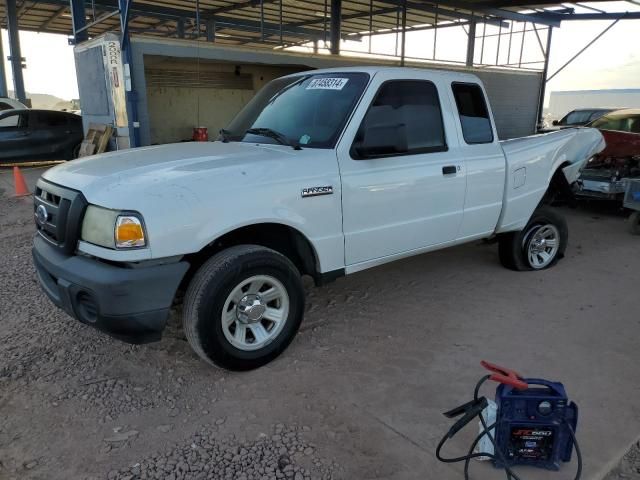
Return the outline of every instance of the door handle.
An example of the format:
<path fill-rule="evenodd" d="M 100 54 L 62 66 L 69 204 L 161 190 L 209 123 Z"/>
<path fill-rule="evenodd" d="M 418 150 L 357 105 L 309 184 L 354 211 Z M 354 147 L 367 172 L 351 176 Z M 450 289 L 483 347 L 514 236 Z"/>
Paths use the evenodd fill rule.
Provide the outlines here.
<path fill-rule="evenodd" d="M 452 165 L 453 166 L 444 166 L 442 167 L 442 171 L 443 175 L 451 175 L 456 174 L 457 170 L 457 167 Z"/>

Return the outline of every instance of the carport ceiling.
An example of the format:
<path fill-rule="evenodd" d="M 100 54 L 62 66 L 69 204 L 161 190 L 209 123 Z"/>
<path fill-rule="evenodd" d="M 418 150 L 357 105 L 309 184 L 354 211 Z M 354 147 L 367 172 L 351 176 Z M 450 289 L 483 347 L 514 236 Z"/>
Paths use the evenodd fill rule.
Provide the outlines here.
<path fill-rule="evenodd" d="M 216 42 L 231 44 L 288 44 L 303 43 L 315 40 L 329 40 L 331 0 L 232 0 L 133 0 L 130 7 L 131 15 L 129 25 L 131 33 L 149 36 L 174 37 L 193 39 L 206 37 L 206 25 L 215 33 Z M 436 4 L 419 0 L 342 0 L 341 34 L 343 38 L 353 38 L 373 32 L 381 33 L 401 29 L 402 11 L 406 7 L 406 31 L 467 24 L 472 19 L 506 27 L 510 21 L 523 21 L 556 26 L 563 20 L 594 19 L 639 18 L 638 2 L 628 1 L 629 6 L 634 5 L 633 12 L 604 12 L 598 6 L 606 2 L 582 2 L 578 4 L 538 1 L 533 2 L 497 0 L 444 0 Z M 19 24 L 21 30 L 67 34 L 72 34 L 69 0 L 17 0 Z M 96 24 L 89 27 L 89 36 L 96 36 L 106 32 L 120 30 L 119 15 L 113 14 L 118 8 L 118 0 L 85 0 L 87 24 Z M 0 26 L 6 28 L 6 9 L 4 0 L 0 0 Z M 199 4 L 199 16 L 195 13 Z M 200 34 L 197 27 L 199 21 Z"/>

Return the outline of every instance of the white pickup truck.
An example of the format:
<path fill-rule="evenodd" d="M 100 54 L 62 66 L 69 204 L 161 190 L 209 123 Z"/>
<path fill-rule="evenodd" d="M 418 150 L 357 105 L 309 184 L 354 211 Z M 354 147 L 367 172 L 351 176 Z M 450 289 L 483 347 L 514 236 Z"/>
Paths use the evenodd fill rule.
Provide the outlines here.
<path fill-rule="evenodd" d="M 137 343 L 159 340 L 174 302 L 183 299 L 183 323 L 189 343 L 204 360 L 232 370 L 253 369 L 277 357 L 292 340 L 303 318 L 304 298 L 301 275 L 311 275 L 317 284 L 401 258 L 480 239 L 497 238 L 502 265 L 515 270 L 539 270 L 553 265 L 564 253 L 568 236 L 566 223 L 545 201 L 568 192 L 582 165 L 605 146 L 598 130 L 572 129 L 500 143 L 481 81 L 472 74 L 421 69 L 375 67 L 320 70 L 278 78 L 264 87 L 214 142 L 162 145 L 107 153 L 57 166 L 44 173 L 34 193 L 36 227 L 33 256 L 40 283 L 53 302 L 78 320 L 126 341 Z"/>

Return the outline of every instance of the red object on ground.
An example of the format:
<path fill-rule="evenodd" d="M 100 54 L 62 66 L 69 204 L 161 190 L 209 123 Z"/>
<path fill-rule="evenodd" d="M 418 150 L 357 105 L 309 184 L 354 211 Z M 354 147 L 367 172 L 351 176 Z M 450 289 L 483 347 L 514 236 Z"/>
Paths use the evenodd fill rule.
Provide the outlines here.
<path fill-rule="evenodd" d="M 195 141 L 204 142 L 208 141 L 208 131 L 207 127 L 194 127 L 193 129 L 193 133 L 192 140 Z"/>
<path fill-rule="evenodd" d="M 22 174 L 17 166 L 14 166 L 13 170 L 14 178 L 15 192 L 14 196 L 17 196 L 15 197 L 30 195 L 30 193 L 27 187 L 26 183 Z"/>
<path fill-rule="evenodd" d="M 496 365 L 483 360 L 481 364 L 483 367 L 491 372 L 495 372 L 489 378 L 494 381 L 512 386 L 517 389 L 523 390 L 528 388 L 528 384 L 524 381 L 522 376 L 513 370 Z"/>

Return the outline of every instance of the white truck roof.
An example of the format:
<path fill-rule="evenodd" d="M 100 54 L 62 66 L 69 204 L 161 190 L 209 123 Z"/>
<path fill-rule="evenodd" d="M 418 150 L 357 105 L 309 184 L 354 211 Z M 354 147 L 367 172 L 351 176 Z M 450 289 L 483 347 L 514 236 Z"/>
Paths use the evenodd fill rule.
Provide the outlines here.
<path fill-rule="evenodd" d="M 428 68 L 402 67 L 381 66 L 357 66 L 353 67 L 336 67 L 323 69 L 319 69 L 295 73 L 288 76 L 297 76 L 307 74 L 318 74 L 344 72 L 361 72 L 373 75 L 379 72 L 394 72 L 400 76 L 402 72 L 421 73 L 430 76 L 448 77 L 454 80 L 470 82 L 482 83 L 480 79 L 474 74 L 452 70 L 447 70 Z"/>

